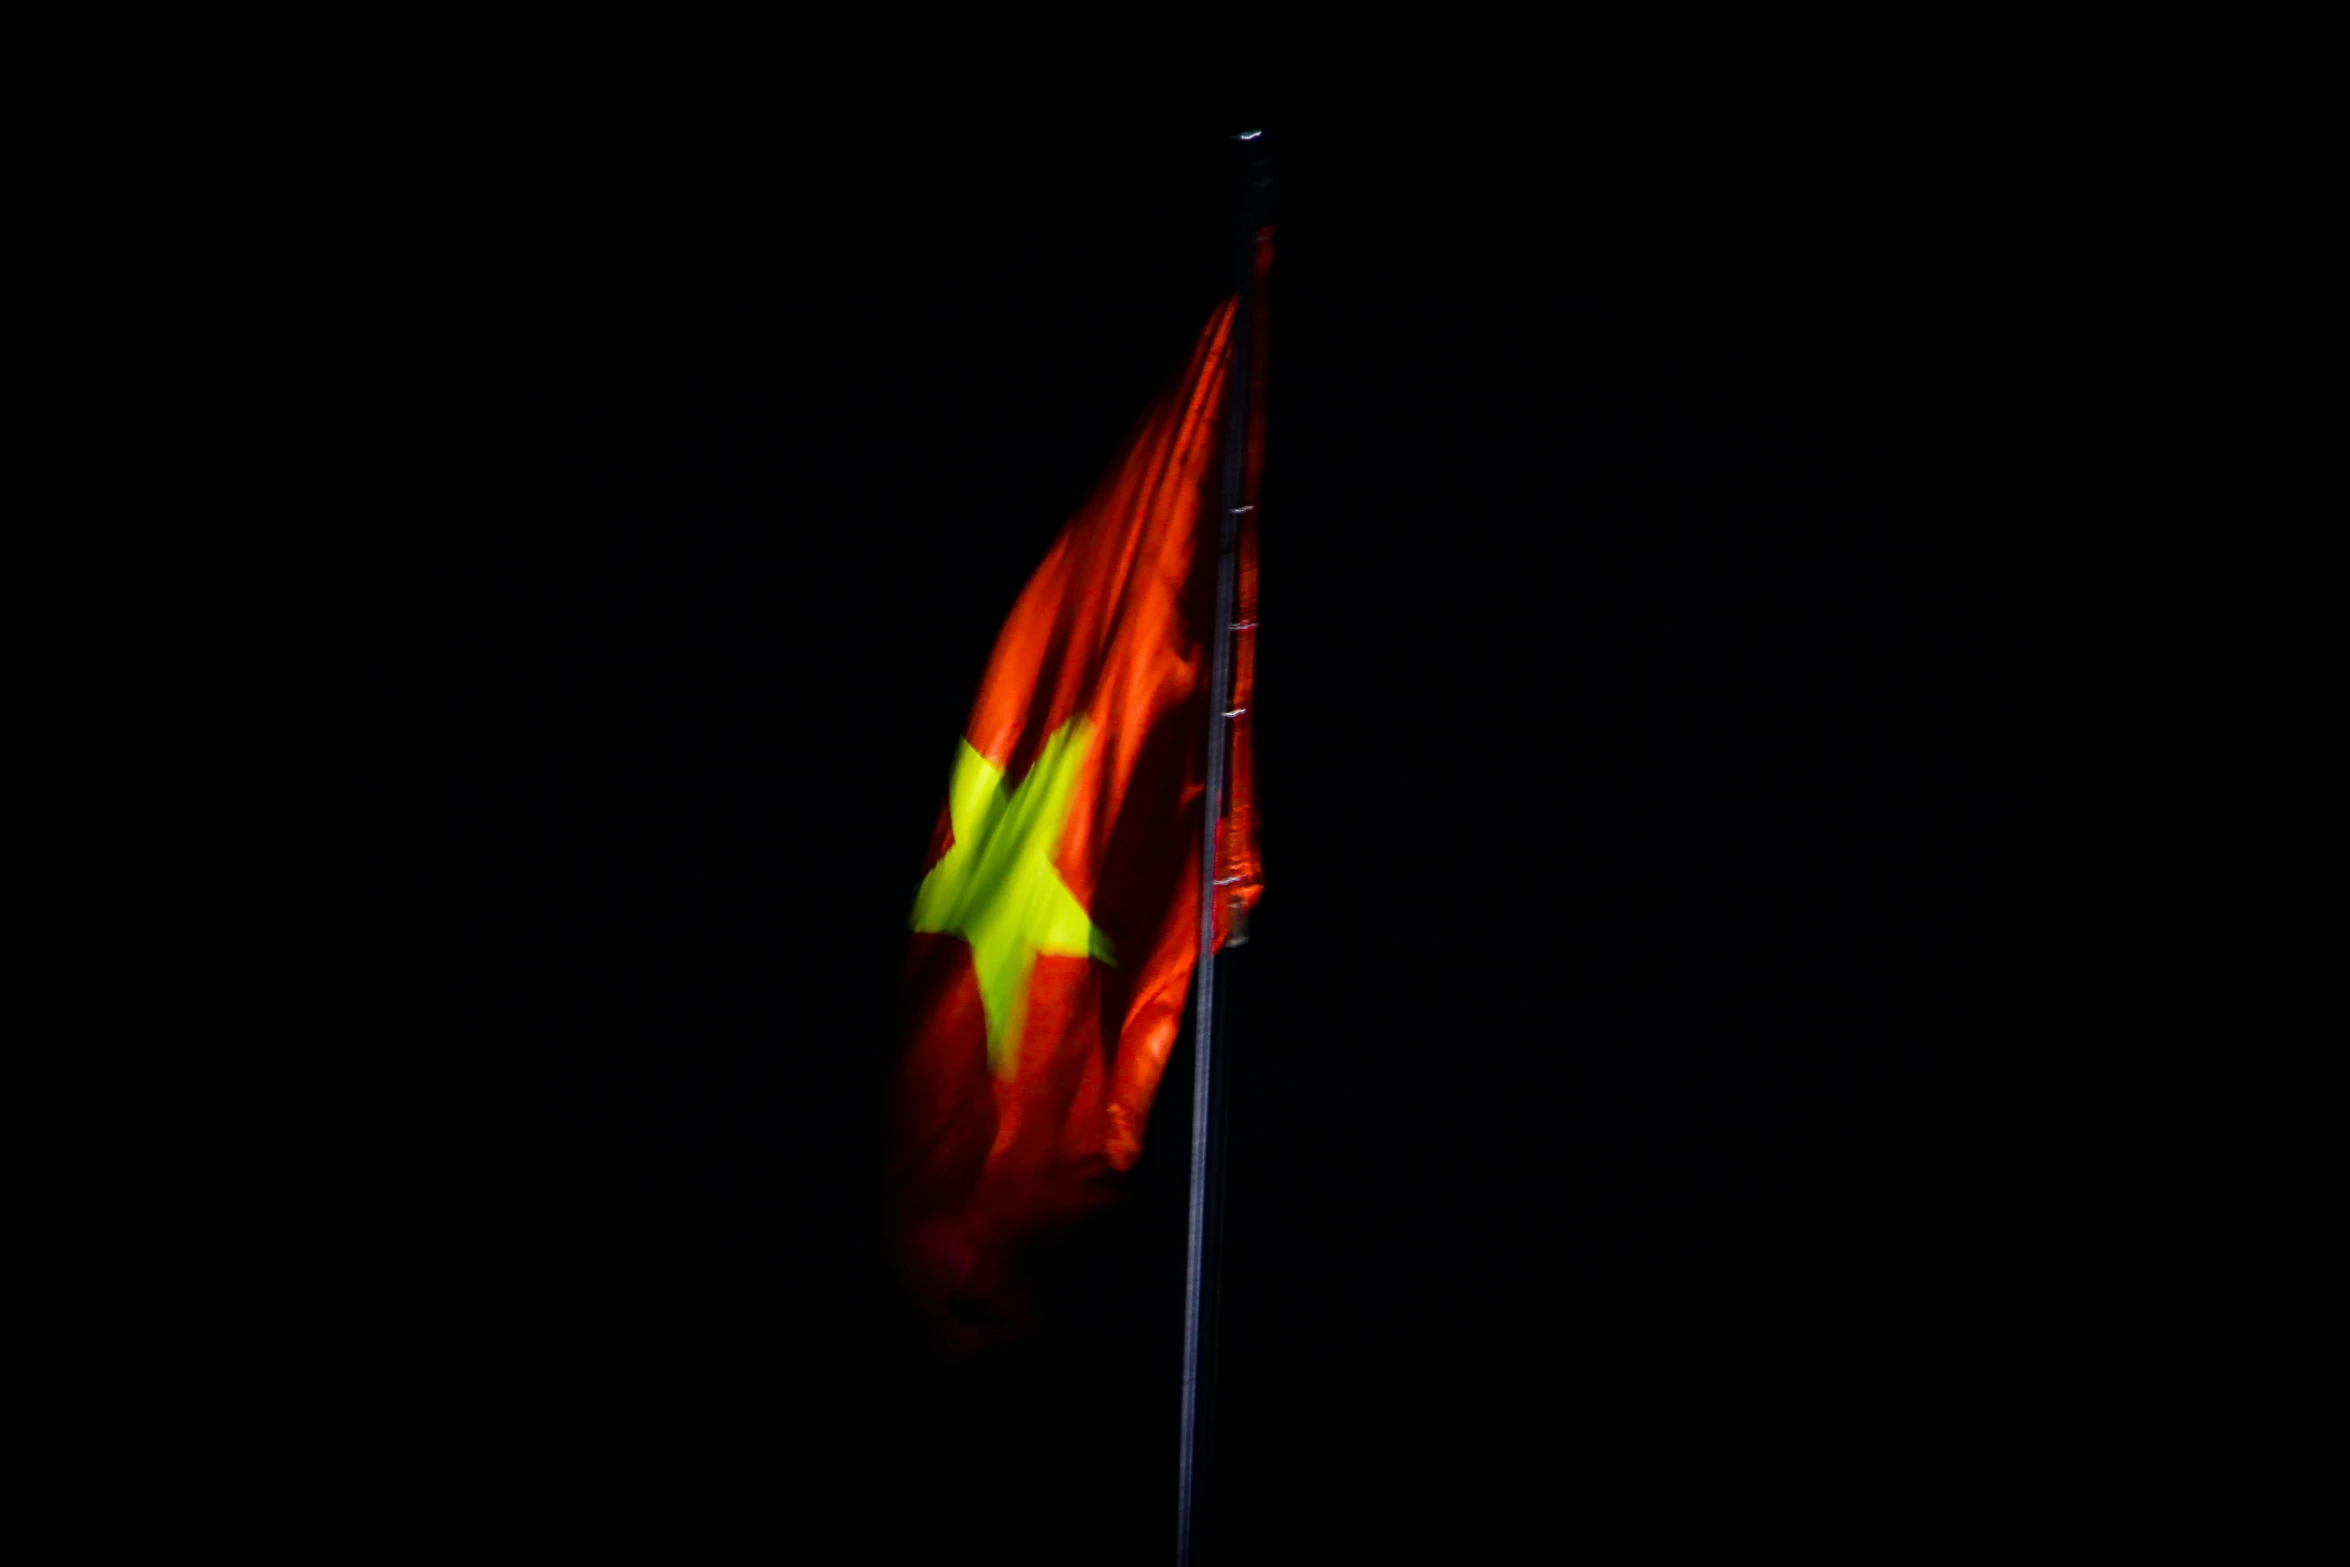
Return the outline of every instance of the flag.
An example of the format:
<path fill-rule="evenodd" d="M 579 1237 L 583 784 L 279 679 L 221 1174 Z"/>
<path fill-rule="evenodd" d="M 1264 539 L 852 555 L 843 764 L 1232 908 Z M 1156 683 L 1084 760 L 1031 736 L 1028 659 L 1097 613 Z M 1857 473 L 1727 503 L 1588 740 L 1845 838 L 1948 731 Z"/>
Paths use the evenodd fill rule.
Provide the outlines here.
<path fill-rule="evenodd" d="M 901 1264 L 944 1348 L 969 1349 L 1017 1332 L 1024 1315 L 1019 1277 L 1024 1254 L 1107 1201 L 1140 1155 L 1151 1106 L 1176 1036 L 1196 957 L 1222 445 L 1235 376 L 1235 300 L 1213 312 L 1184 366 L 1032 576 L 999 634 L 951 766 L 947 794 L 912 910 L 908 1026 L 894 1084 L 890 1186 Z M 1261 466 L 1261 399 L 1252 397 L 1237 543 L 1227 796 L 1217 849 L 1219 945 L 1260 894 L 1249 733 L 1255 613 L 1254 483 Z M 1261 281 L 1269 256 L 1269 235 L 1257 236 L 1255 265 Z M 1256 330 L 1249 379 L 1257 380 L 1264 334 Z"/>

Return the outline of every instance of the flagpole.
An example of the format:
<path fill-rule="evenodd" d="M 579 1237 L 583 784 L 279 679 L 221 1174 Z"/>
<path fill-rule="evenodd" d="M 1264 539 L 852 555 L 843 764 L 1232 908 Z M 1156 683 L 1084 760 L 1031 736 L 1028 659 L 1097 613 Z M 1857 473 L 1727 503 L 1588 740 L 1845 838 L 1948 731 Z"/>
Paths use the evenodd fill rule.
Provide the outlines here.
<path fill-rule="evenodd" d="M 1212 621 L 1205 796 L 1200 860 L 1199 943 L 1195 972 L 1194 1074 L 1179 1478 L 1178 1567 L 1193 1567 L 1206 1439 L 1212 1418 L 1220 1269 L 1224 1080 L 1216 1046 L 1218 1012 L 1216 1002 L 1217 832 L 1222 817 L 1232 681 L 1232 636 L 1237 564 L 1236 549 L 1242 517 L 1255 315 L 1255 248 L 1273 177 L 1261 132 L 1250 131 L 1233 138 L 1243 144 L 1248 166 L 1238 207 L 1235 251 L 1236 301 L 1228 370 L 1218 561 Z"/>

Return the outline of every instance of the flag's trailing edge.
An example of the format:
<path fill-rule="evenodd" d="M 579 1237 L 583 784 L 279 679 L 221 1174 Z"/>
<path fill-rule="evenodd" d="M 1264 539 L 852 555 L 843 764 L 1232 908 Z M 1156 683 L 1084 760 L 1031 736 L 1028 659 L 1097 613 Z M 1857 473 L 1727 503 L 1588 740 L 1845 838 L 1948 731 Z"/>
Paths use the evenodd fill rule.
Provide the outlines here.
<path fill-rule="evenodd" d="M 1210 643 L 1219 538 L 1216 495 L 1226 398 L 1233 393 L 1234 302 L 1213 313 L 1179 378 L 1151 409 L 1093 495 L 1064 528 L 1001 629 L 951 768 L 948 794 L 911 916 L 909 1025 L 894 1084 L 890 1186 L 900 1255 L 918 1302 L 948 1350 L 973 1349 L 1018 1329 L 1020 1257 L 1033 1245 L 1105 1202 L 1136 1159 L 1196 963 Z M 1218 944 L 1260 891 L 1249 735 L 1255 616 L 1254 496 L 1262 459 L 1261 398 L 1251 397 L 1238 539 L 1226 808 L 1217 833 Z M 1249 379 L 1261 378 L 1264 336 L 1259 305 Z M 1271 237 L 1256 242 L 1260 301 Z"/>

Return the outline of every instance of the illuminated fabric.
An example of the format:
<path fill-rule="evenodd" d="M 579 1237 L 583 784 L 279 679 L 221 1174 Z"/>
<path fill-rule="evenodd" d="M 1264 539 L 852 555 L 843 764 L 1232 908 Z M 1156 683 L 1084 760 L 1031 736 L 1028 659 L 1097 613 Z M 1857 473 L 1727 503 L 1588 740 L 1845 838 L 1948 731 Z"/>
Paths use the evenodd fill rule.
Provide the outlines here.
<path fill-rule="evenodd" d="M 1001 772 L 964 741 L 950 786 L 948 808 L 953 841 L 918 890 L 912 924 L 917 932 L 961 935 L 971 948 L 973 976 L 984 1008 L 989 1064 L 1001 1077 L 1015 1077 L 1031 967 L 1037 955 L 1088 957 L 1115 962 L 1109 945 L 1048 859 L 1065 827 L 1076 769 L 1090 735 L 1083 719 L 1072 719 L 1049 740 L 1019 791 L 1005 791 Z"/>
<path fill-rule="evenodd" d="M 1002 627 L 959 746 L 928 867 L 911 915 L 911 1016 L 894 1088 L 891 1186 L 903 1262 L 949 1347 L 974 1347 L 988 1336 L 971 1325 L 1017 1317 L 1017 1260 L 1030 1245 L 1106 1200 L 1140 1155 L 1146 1120 L 1176 1036 L 1196 956 L 1209 642 L 1217 558 L 1217 499 L 1234 311 L 1229 300 L 1212 315 L 1178 381 L 1148 414 L 1091 498 L 1064 529 Z M 1253 904 L 1259 883 L 1245 749 L 1235 748 L 1218 855 L 1219 913 Z M 1254 622 L 1254 545 L 1244 529 L 1241 622 Z"/>

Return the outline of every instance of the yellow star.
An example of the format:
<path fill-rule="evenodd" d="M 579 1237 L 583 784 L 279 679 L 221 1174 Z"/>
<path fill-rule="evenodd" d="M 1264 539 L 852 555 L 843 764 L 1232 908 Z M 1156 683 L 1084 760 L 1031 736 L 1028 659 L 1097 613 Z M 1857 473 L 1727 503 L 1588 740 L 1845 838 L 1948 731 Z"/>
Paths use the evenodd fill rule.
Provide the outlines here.
<path fill-rule="evenodd" d="M 1014 1074 L 1035 957 L 1040 954 L 1088 957 L 1114 964 L 1111 945 L 1061 879 L 1049 856 L 1058 846 L 1088 734 L 1084 720 L 1074 717 L 1048 739 L 1018 789 L 1005 793 L 1002 773 L 963 739 L 950 784 L 949 813 L 954 843 L 923 879 L 910 922 L 914 931 L 959 935 L 969 943 L 985 1018 L 990 1067 L 1002 1078 Z"/>

